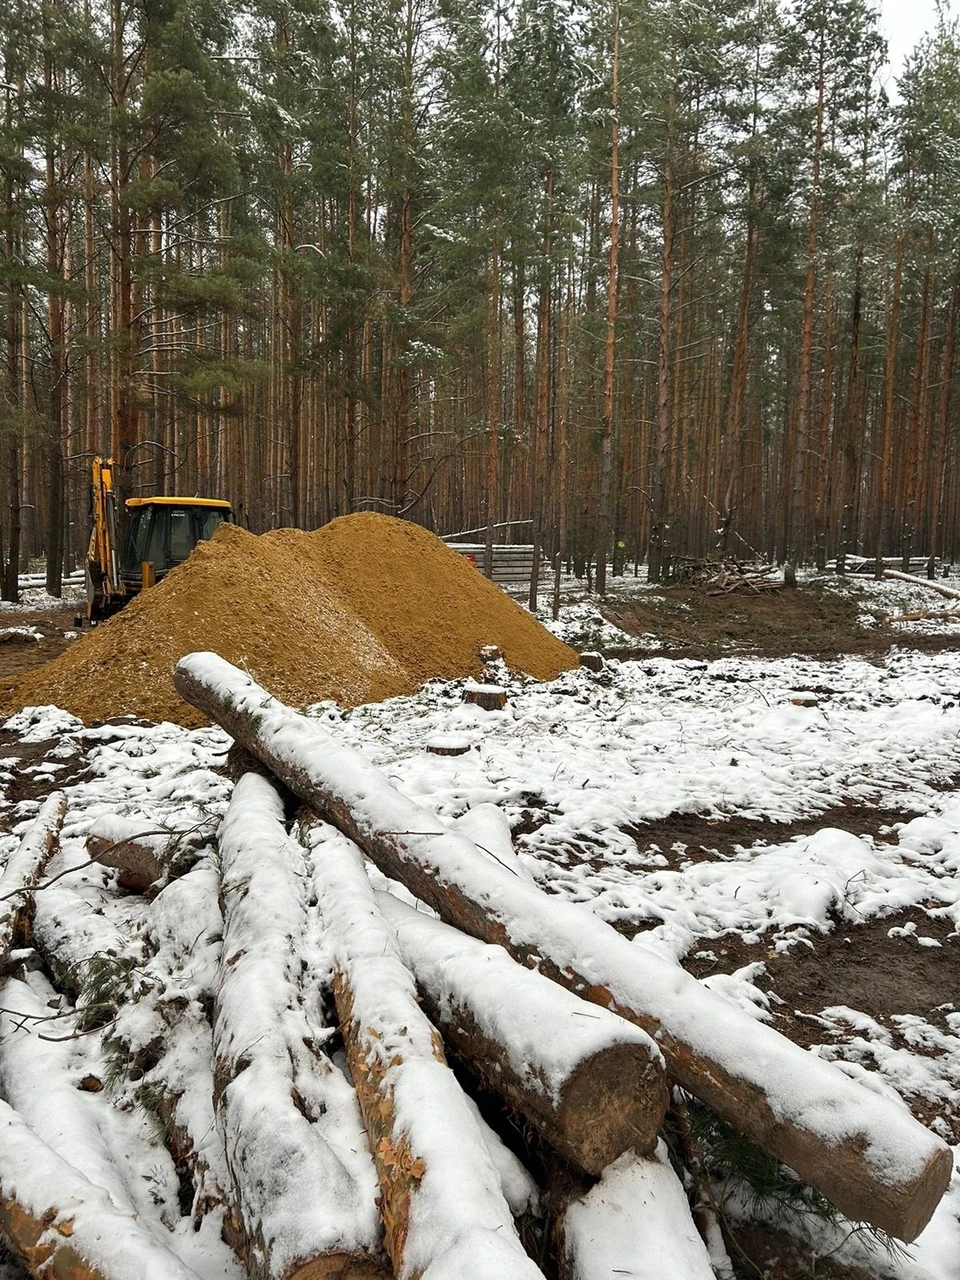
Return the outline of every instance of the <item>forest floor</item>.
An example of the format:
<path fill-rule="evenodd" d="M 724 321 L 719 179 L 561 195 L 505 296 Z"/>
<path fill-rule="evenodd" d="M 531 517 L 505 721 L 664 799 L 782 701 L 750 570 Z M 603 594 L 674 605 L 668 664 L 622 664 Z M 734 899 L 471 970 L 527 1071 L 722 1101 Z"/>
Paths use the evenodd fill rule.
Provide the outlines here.
<path fill-rule="evenodd" d="M 582 904 L 635 941 L 697 975 L 708 987 L 884 1095 L 901 1099 L 960 1153 L 960 693 L 960 634 L 953 602 L 909 584 L 818 578 L 796 588 L 711 594 L 704 587 L 649 589 L 631 579 L 617 580 L 602 607 L 571 581 L 555 633 L 580 650 L 600 650 L 610 660 L 598 674 L 581 668 L 544 685 L 504 672 L 510 700 L 504 713 L 463 706 L 461 681 L 429 681 L 417 694 L 349 709 L 319 704 L 325 728 L 383 769 L 404 792 L 451 823 L 474 806 L 495 803 L 509 821 L 517 854 L 542 888 Z M 1 859 L 54 781 L 69 797 L 64 847 L 52 874 L 69 873 L 37 899 L 50 922 L 103 918 L 128 931 L 135 900 L 114 894 L 109 873 L 91 869 L 83 852 L 83 834 L 100 813 L 121 810 L 215 828 L 232 786 L 221 768 L 227 739 L 217 730 L 128 722 L 93 728 L 51 708 L 11 718 L 0 732 L 0 839 Z M 905 1252 L 878 1247 L 843 1220 L 825 1221 L 763 1201 L 735 1177 L 716 1185 L 737 1280 L 960 1280 L 960 1180 L 956 1179 L 927 1231 Z M 129 1196 L 146 1220 L 176 1217 L 177 1176 L 141 1113 L 130 1109 L 136 1088 L 120 1081 L 114 1093 L 129 1169 L 144 1180 Z M 157 1228 L 206 1280 L 238 1280 L 239 1268 L 217 1236 Z M 0 1086 L 7 1085 L 23 1052 L 24 1027 L 0 1027 Z M 475 749 L 456 759 L 430 755 L 424 744 L 446 732 L 466 736 Z M 98 1071 L 96 1036 L 77 1041 L 70 1072 Z M 22 636 L 0 644 L 9 661 L 33 662 L 42 641 Z M 74 608 L 51 615 L 45 603 L 28 616 L 53 620 L 65 644 Z M 106 1093 L 83 1098 L 91 1112 L 112 1104 Z M 10 628 L 24 626 L 23 612 L 0 617 Z"/>

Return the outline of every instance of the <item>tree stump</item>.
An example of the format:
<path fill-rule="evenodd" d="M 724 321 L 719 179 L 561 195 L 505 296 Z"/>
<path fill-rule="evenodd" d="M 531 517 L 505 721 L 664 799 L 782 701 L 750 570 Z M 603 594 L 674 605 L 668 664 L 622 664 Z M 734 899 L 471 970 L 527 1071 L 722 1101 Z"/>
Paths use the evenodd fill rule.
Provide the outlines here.
<path fill-rule="evenodd" d="M 507 700 L 506 692 L 501 686 L 481 684 L 468 684 L 465 688 L 463 698 L 464 703 L 478 706 L 486 710 L 499 710 L 505 707 Z"/>

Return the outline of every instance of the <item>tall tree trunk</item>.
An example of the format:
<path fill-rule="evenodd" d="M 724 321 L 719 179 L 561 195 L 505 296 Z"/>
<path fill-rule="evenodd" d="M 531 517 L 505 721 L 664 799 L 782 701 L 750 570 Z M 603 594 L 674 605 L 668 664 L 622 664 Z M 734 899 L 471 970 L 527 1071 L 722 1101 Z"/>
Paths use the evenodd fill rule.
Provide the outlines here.
<path fill-rule="evenodd" d="M 667 569 L 667 533 L 670 517 L 668 506 L 667 479 L 670 469 L 671 433 L 670 394 L 674 219 L 674 210 L 676 177 L 674 167 L 676 99 L 675 89 L 671 86 L 668 111 L 667 146 L 665 161 L 657 356 L 657 396 L 651 482 L 651 528 L 648 558 L 648 582 L 661 583 Z"/>
<path fill-rule="evenodd" d="M 611 82 L 611 151 L 610 172 L 611 192 L 610 241 L 608 269 L 603 403 L 600 445 L 596 588 L 599 595 L 605 595 L 607 561 L 610 551 L 614 421 L 614 400 L 618 279 L 619 223 L 619 68 L 620 9 L 618 0 L 614 0 Z"/>
<path fill-rule="evenodd" d="M 902 229 L 898 233 L 892 297 L 888 304 L 885 350 L 884 392 L 881 437 L 879 453 L 879 474 L 876 488 L 878 513 L 875 534 L 875 573 L 879 579 L 882 575 L 882 562 L 889 525 L 889 506 L 891 498 L 891 465 L 893 441 L 897 351 L 899 339 L 899 319 L 904 258 L 905 234 Z"/>
<path fill-rule="evenodd" d="M 547 168 L 544 185 L 544 224 L 538 310 L 534 421 L 532 425 L 530 459 L 530 506 L 533 523 L 533 559 L 528 606 L 534 611 L 537 606 L 543 525 L 543 484 L 541 473 L 548 433 L 551 388 L 552 212 L 554 181 L 554 169 L 552 163 Z"/>
<path fill-rule="evenodd" d="M 825 30 L 822 26 L 819 35 L 817 82 L 817 99 L 812 167 L 812 185 L 808 235 L 807 262 L 804 296 L 799 390 L 791 488 L 790 526 L 785 555 L 801 561 L 809 550 L 809 509 L 807 505 L 808 471 L 810 464 L 812 409 L 812 383 L 814 344 L 814 318 L 817 276 L 821 170 L 825 89 Z"/>

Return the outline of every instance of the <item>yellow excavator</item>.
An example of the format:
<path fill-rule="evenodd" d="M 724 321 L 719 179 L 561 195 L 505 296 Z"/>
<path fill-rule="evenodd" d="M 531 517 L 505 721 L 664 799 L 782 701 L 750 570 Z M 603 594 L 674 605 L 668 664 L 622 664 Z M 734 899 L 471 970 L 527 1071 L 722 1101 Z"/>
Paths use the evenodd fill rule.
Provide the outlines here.
<path fill-rule="evenodd" d="M 115 613 L 143 589 L 162 579 L 168 571 L 186 559 L 199 541 L 209 539 L 223 522 L 233 520 L 232 506 L 225 500 L 195 497 L 164 497 L 128 498 L 124 504 L 125 528 L 121 530 L 114 486 L 114 461 L 110 458 L 95 457 L 92 464 L 92 526 L 86 561 L 87 619 L 94 624 Z"/>

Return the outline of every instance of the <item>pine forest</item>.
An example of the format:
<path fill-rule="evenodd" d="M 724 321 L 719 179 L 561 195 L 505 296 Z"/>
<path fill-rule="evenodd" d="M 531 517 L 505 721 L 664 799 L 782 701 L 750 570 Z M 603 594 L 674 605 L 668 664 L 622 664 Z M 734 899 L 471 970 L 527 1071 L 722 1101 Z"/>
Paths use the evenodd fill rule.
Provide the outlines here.
<path fill-rule="evenodd" d="M 115 457 L 122 493 L 227 497 L 247 529 L 316 525 L 365 509 L 410 519 L 442 534 L 536 543 L 544 560 L 596 578 L 642 564 L 651 582 L 666 580 L 686 558 L 720 556 L 822 565 L 854 556 L 957 556 L 960 551 L 960 352 L 960 32 L 947 12 L 891 82 L 876 12 L 864 0 L 329 0 L 16 0 L 1 11 L 0 246 L 0 530 L 4 597 L 16 598 L 18 568 L 45 555 L 49 591 L 83 559 L 88 534 L 90 458 Z"/>

